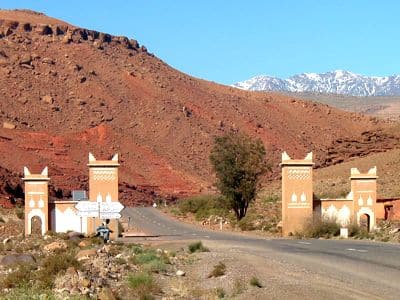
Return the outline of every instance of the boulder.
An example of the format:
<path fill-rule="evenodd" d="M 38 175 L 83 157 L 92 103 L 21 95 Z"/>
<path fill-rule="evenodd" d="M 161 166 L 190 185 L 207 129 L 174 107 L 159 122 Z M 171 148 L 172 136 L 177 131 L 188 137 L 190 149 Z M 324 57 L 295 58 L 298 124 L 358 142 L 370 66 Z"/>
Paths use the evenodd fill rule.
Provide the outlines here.
<path fill-rule="evenodd" d="M 0 262 L 0 265 L 7 267 L 17 264 L 21 263 L 26 264 L 35 264 L 36 262 L 35 258 L 30 254 L 8 254 L 3 257 Z"/>
<path fill-rule="evenodd" d="M 92 248 L 94 249 L 90 249 L 80 250 L 76 255 L 76 259 L 79 261 L 88 259 L 92 257 L 96 256 L 97 252 L 96 249 Z"/>
<path fill-rule="evenodd" d="M 182 276 L 180 277 L 185 276 L 186 273 L 184 271 L 180 270 L 179 269 L 176 273 L 177 276 Z"/>
<path fill-rule="evenodd" d="M 3 122 L 3 128 L 8 129 L 15 129 L 16 127 L 17 126 L 9 122 Z"/>
<path fill-rule="evenodd" d="M 56 241 L 46 245 L 43 247 L 44 251 L 51 252 L 58 250 L 62 250 L 67 248 L 67 244 L 63 241 Z"/>

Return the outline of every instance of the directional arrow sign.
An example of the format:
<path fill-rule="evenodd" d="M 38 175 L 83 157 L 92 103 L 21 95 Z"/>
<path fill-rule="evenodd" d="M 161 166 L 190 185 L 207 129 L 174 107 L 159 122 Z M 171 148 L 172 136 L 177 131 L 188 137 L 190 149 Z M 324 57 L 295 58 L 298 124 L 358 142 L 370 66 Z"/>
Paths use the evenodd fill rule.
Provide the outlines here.
<path fill-rule="evenodd" d="M 80 217 L 98 217 L 98 211 L 79 211 L 78 210 L 77 215 Z"/>
<path fill-rule="evenodd" d="M 111 212 L 100 212 L 99 217 L 101 219 L 117 219 L 121 218 L 121 215 L 119 213 Z"/>
<path fill-rule="evenodd" d="M 89 216 L 96 217 L 98 213 L 99 209 L 98 203 L 97 202 L 85 201 L 79 201 L 75 206 L 75 207 L 78 211 L 78 215 L 79 213 L 83 214 L 80 216 Z"/>
<path fill-rule="evenodd" d="M 100 202 L 100 213 L 119 213 L 124 207 L 120 202 Z"/>

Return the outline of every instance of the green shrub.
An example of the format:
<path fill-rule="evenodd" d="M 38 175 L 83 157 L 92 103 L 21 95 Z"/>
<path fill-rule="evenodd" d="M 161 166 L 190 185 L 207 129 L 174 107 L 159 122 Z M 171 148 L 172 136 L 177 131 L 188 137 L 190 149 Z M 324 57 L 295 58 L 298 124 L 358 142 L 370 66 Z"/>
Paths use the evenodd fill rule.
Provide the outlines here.
<path fill-rule="evenodd" d="M 152 250 L 146 250 L 136 255 L 132 258 L 132 262 L 138 265 L 142 265 L 144 270 L 148 272 L 154 272 L 159 273 L 164 272 L 168 269 L 167 268 L 166 264 L 170 264 L 169 258 L 164 254 L 157 254 L 154 250 L 150 249 Z"/>
<path fill-rule="evenodd" d="M 357 239 L 368 239 L 373 237 L 373 235 L 372 234 L 368 232 L 367 228 L 359 226 L 357 223 L 353 222 L 348 227 L 348 233 L 349 237 L 353 237 Z"/>
<path fill-rule="evenodd" d="M 201 241 L 197 241 L 199 242 L 196 242 L 189 244 L 188 249 L 190 253 L 201 252 L 209 252 L 209 249 L 206 247 L 204 247 Z"/>
<path fill-rule="evenodd" d="M 2 279 L 0 283 L 2 288 L 12 288 L 25 286 L 29 284 L 33 277 L 34 266 L 33 266 L 29 264 L 19 264 L 13 271 L 9 273 Z"/>
<path fill-rule="evenodd" d="M 24 209 L 19 207 L 17 208 L 16 209 L 15 213 L 18 219 L 23 220 L 25 218 Z"/>
<path fill-rule="evenodd" d="M 196 220 L 203 220 L 207 218 L 212 215 L 217 216 L 221 216 L 223 217 L 228 215 L 230 210 L 229 203 L 224 197 L 216 195 L 200 195 L 180 200 L 178 203 L 179 213 L 184 215 L 188 213 L 191 213 L 195 215 Z"/>
<path fill-rule="evenodd" d="M 80 270 L 81 264 L 77 261 L 72 253 L 68 253 L 62 252 L 64 253 L 55 253 L 47 257 L 42 261 L 41 268 L 37 273 L 36 276 L 37 281 L 40 287 L 45 288 L 52 288 L 55 278 L 58 273 L 63 272 L 69 268 L 69 267 L 73 267 Z"/>
<path fill-rule="evenodd" d="M 159 290 L 153 278 L 150 274 L 146 273 L 139 273 L 137 274 L 132 274 L 128 276 L 127 280 L 127 284 L 130 289 L 137 295 L 142 299 L 152 299 L 150 294 L 158 292 Z"/>
<path fill-rule="evenodd" d="M 5 297 L 3 299 L 3 295 L 0 294 L 0 299 L 15 300 L 41 300 L 45 299 L 50 300 L 55 300 L 57 299 L 51 290 L 38 288 L 39 287 L 28 285 L 21 285 L 8 291 Z"/>
<path fill-rule="evenodd" d="M 220 288 L 216 288 L 215 291 L 216 295 L 218 299 L 221 299 L 225 298 L 226 294 L 225 290 L 223 288 L 219 287 Z"/>
<path fill-rule="evenodd" d="M 213 277 L 219 277 L 225 275 L 226 269 L 226 265 L 224 263 L 220 262 L 218 264 L 214 266 L 212 271 L 211 272 L 208 276 L 208 278 Z"/>
<path fill-rule="evenodd" d="M 301 238 L 319 238 L 321 237 L 326 238 L 330 238 L 334 236 L 338 236 L 340 233 L 340 225 L 334 221 L 330 220 L 325 220 L 318 217 L 314 217 L 311 221 L 307 221 L 304 226 L 302 232 L 296 232 L 294 237 Z"/>
<path fill-rule="evenodd" d="M 251 231 L 256 229 L 254 225 L 254 219 L 256 218 L 252 215 L 247 214 L 247 215 L 237 222 L 238 227 L 243 231 Z"/>
<path fill-rule="evenodd" d="M 250 280 L 250 285 L 256 287 L 261 288 L 263 287 L 261 283 L 257 277 L 253 276 Z"/>
<path fill-rule="evenodd" d="M 160 259 L 159 258 L 154 260 L 153 260 L 143 265 L 143 269 L 148 272 L 161 273 L 163 273 L 167 271 L 167 267 L 165 263 Z"/>

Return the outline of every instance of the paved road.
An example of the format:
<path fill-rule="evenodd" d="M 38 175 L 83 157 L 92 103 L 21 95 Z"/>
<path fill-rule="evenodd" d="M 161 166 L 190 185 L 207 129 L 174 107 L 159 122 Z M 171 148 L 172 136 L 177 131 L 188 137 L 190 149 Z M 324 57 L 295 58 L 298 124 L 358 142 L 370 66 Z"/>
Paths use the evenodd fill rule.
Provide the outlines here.
<path fill-rule="evenodd" d="M 122 212 L 125 216 L 130 217 L 131 223 L 145 232 L 156 235 L 158 239 L 165 240 L 195 239 L 231 247 L 250 254 L 262 257 L 276 259 L 282 262 L 331 278 L 335 281 L 343 282 L 343 285 L 351 285 L 357 291 L 366 293 L 366 299 L 400 299 L 400 245 L 396 244 L 349 240 L 318 240 L 314 239 L 306 240 L 269 239 L 238 234 L 212 231 L 175 221 L 153 208 L 127 208 Z"/>

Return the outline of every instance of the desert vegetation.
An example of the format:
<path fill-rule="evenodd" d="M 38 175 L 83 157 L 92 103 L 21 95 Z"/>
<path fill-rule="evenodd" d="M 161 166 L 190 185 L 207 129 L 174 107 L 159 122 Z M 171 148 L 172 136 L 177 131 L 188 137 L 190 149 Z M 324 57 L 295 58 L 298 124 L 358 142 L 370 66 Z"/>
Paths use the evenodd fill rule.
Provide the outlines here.
<path fill-rule="evenodd" d="M 215 138 L 214 145 L 211 151 L 210 160 L 217 178 L 217 186 L 221 194 L 225 196 L 238 221 L 245 217 L 250 203 L 254 201 L 261 186 L 261 179 L 266 174 L 270 167 L 266 160 L 266 153 L 264 145 L 260 139 L 253 140 L 252 138 L 242 133 L 230 133 Z"/>

